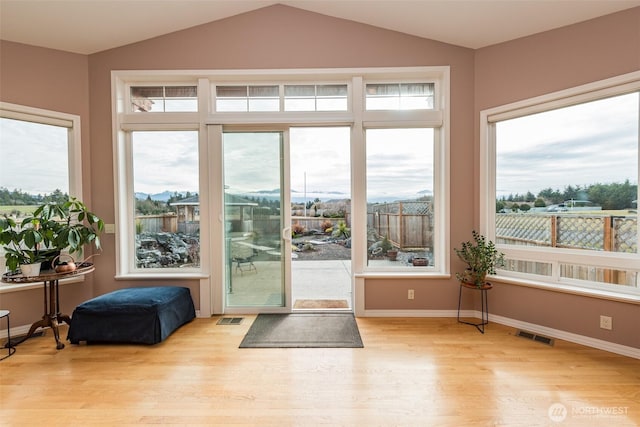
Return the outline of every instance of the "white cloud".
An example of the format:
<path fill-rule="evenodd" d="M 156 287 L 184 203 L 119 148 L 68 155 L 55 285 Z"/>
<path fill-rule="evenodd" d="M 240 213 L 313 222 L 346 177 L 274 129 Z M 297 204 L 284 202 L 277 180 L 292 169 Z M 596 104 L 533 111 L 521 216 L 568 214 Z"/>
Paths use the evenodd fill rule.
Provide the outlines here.
<path fill-rule="evenodd" d="M 64 192 L 69 192 L 69 184 L 67 154 L 67 129 L 62 127 L 0 118 L 0 149 L 2 153 L 2 165 L 0 169 L 0 186 L 12 190 L 16 189 L 33 194 L 48 194 L 58 189 Z"/>
<path fill-rule="evenodd" d="M 567 186 L 585 186 L 597 183 L 629 182 L 638 183 L 638 93 L 624 95 L 501 122 L 496 125 L 497 145 L 497 173 L 496 182 L 498 196 L 512 194 L 524 194 L 529 191 L 535 194 L 546 188 L 563 190 Z"/>

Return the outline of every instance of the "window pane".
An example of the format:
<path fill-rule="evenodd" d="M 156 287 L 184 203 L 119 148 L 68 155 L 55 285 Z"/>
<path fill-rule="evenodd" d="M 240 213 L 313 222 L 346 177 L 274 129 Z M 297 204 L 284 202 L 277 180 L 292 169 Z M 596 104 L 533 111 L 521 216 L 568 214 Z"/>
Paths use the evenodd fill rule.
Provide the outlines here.
<path fill-rule="evenodd" d="M 274 111 L 280 111 L 279 98 L 279 87 L 276 85 L 268 86 L 218 86 L 216 89 L 216 109 L 221 112 Z"/>
<path fill-rule="evenodd" d="M 368 265 L 385 268 L 396 268 L 400 267 L 423 268 L 425 264 L 433 267 L 433 241 L 434 219 L 433 211 L 434 189 L 434 129 L 371 129 L 366 132 L 367 223 L 368 231 Z M 397 260 L 392 260 L 389 250 L 398 250 Z"/>
<path fill-rule="evenodd" d="M 12 119 L 0 118 L 0 150 L 4 153 L 14 153 L 4 157 L 0 171 L 0 187 L 5 194 L 5 190 L 11 192 L 18 191 L 13 197 L 9 197 L 2 201 L 0 205 L 26 205 L 33 204 L 23 197 L 27 195 L 34 197 L 33 201 L 40 203 L 43 197 L 55 192 L 69 193 L 69 172 L 68 153 L 69 147 L 68 128 Z M 34 159 L 46 159 L 46 161 L 34 161 Z"/>
<path fill-rule="evenodd" d="M 366 84 L 366 110 L 409 110 L 430 109 L 434 109 L 434 97 L 435 85 L 432 83 L 394 83 L 390 84 Z"/>
<path fill-rule="evenodd" d="M 545 276 L 552 276 L 552 266 L 550 263 L 519 260 L 505 258 L 505 264 L 503 268 L 505 270 L 531 274 Z"/>
<path fill-rule="evenodd" d="M 137 112 L 192 112 L 197 111 L 197 86 L 142 86 L 140 87 L 131 87 L 131 97 L 132 111 Z"/>
<path fill-rule="evenodd" d="M 249 97 L 253 98 L 258 97 L 279 97 L 279 91 L 278 86 L 249 86 Z"/>
<path fill-rule="evenodd" d="M 278 86 L 249 86 L 249 111 L 280 111 L 280 95 Z"/>
<path fill-rule="evenodd" d="M 249 98 L 249 111 L 256 111 L 256 112 L 260 111 L 264 112 L 265 111 L 279 111 L 279 100 L 277 97 L 276 99 L 260 98 L 255 99 Z"/>
<path fill-rule="evenodd" d="M 623 270 L 600 268 L 586 265 L 568 264 L 560 264 L 560 272 L 561 278 L 582 281 L 594 282 L 602 284 L 619 285 L 617 286 L 637 288 L 640 284 L 640 276 L 637 271 L 630 270 Z"/>
<path fill-rule="evenodd" d="M 217 99 L 216 103 L 216 107 L 217 111 L 222 112 L 243 112 L 248 110 L 247 100 L 246 98 L 238 99 L 233 99 Z"/>
<path fill-rule="evenodd" d="M 132 132 L 133 174 L 133 188 L 136 208 L 135 217 L 135 258 L 134 263 L 136 268 L 167 268 L 196 267 L 200 265 L 199 204 L 198 133 L 193 131 Z"/>
<path fill-rule="evenodd" d="M 225 98 L 232 97 L 236 98 L 240 97 L 247 98 L 247 86 L 216 86 L 216 95 L 218 98 L 225 97 Z"/>
<path fill-rule="evenodd" d="M 315 98 L 285 98 L 285 111 L 315 111 Z"/>
<path fill-rule="evenodd" d="M 197 111 L 198 105 L 197 99 L 166 99 L 165 104 L 165 112 L 192 112 Z"/>
<path fill-rule="evenodd" d="M 496 242 L 520 245 L 532 245 L 598 251 L 637 253 L 637 212 L 639 95 L 637 92 L 498 122 L 496 128 Z"/>
<path fill-rule="evenodd" d="M 315 97 L 315 85 L 285 85 L 285 97 Z"/>
<path fill-rule="evenodd" d="M 346 111 L 348 107 L 347 99 L 346 98 L 318 98 L 317 101 L 317 108 L 316 106 L 317 111 Z"/>
<path fill-rule="evenodd" d="M 165 89 L 165 96 L 168 98 L 193 98 L 197 97 L 197 86 L 166 86 Z"/>
<path fill-rule="evenodd" d="M 346 84 L 338 84 L 334 85 L 285 85 L 285 111 L 346 111 L 348 107 L 347 98 L 348 92 Z"/>
<path fill-rule="evenodd" d="M 317 93 L 318 97 L 346 97 L 348 92 L 347 91 L 347 85 L 317 85 Z"/>
<path fill-rule="evenodd" d="M 132 98 L 163 98 L 163 86 L 155 86 L 153 87 L 132 87 L 131 92 Z"/>
<path fill-rule="evenodd" d="M 6 214 L 18 222 L 33 212 L 38 205 L 51 201 L 60 201 L 68 198 L 70 185 L 69 162 L 68 156 L 69 148 L 69 132 L 67 128 L 28 121 L 0 118 L 0 152 L 13 154 L 3 156 L 0 171 L 0 215 Z M 5 262 L 4 251 L 0 246 L 0 270 L 4 271 Z"/>

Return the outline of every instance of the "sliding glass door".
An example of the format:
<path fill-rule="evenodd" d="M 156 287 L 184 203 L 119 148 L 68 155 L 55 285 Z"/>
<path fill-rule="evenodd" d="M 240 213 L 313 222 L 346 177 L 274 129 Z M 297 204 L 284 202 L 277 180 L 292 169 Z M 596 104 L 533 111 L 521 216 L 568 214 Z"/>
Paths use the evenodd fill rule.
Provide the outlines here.
<path fill-rule="evenodd" d="M 226 273 L 226 306 L 231 308 L 238 307 L 275 308 L 287 306 L 286 278 L 290 259 L 290 239 L 286 210 L 283 190 L 284 150 L 283 132 L 223 132 L 224 236 L 224 253 Z"/>

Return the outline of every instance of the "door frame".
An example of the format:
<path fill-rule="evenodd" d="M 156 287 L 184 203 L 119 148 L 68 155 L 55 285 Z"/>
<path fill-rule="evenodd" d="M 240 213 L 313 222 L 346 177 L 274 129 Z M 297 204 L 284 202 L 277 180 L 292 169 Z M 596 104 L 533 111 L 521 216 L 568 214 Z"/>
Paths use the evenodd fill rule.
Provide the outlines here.
<path fill-rule="evenodd" d="M 291 258 L 285 249 L 290 246 L 291 240 L 290 228 L 291 218 L 290 181 L 288 173 L 290 165 L 289 146 L 289 129 L 291 125 L 275 125 L 271 124 L 263 125 L 211 125 L 207 126 L 208 141 L 210 146 L 209 155 L 209 189 L 211 197 L 211 223 L 218 225 L 211 227 L 211 248 L 210 252 L 211 278 L 211 304 L 214 313 L 243 314 L 272 313 L 290 313 L 292 309 L 291 286 Z M 281 139 L 280 155 L 281 159 L 280 163 L 281 201 L 281 217 L 282 225 L 280 230 L 282 274 L 284 298 L 284 306 L 280 307 L 268 306 L 241 306 L 229 307 L 226 303 L 227 266 L 225 256 L 225 240 L 224 223 L 225 219 L 224 190 L 224 161 L 223 136 L 224 132 L 243 133 L 254 133 L 258 132 L 273 133 L 280 133 Z"/>

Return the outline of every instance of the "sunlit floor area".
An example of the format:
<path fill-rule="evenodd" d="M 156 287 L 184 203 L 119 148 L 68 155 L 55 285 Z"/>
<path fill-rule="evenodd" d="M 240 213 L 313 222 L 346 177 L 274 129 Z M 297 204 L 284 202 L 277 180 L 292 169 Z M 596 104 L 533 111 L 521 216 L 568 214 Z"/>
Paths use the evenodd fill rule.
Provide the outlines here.
<path fill-rule="evenodd" d="M 345 260 L 301 261 L 295 259 L 292 263 L 292 306 L 299 300 L 333 300 L 346 301 L 347 308 L 351 308 L 352 301 L 351 268 L 351 261 Z M 231 285 L 227 293 L 228 306 L 282 306 L 282 295 L 281 280 L 282 274 L 280 261 L 255 261 L 251 264 L 242 264 L 239 269 L 234 263 L 231 269 Z"/>
<path fill-rule="evenodd" d="M 472 326 L 458 324 L 454 318 L 357 318 L 364 348 L 284 349 L 243 349 L 237 348 L 256 316 L 247 314 L 239 325 L 217 325 L 218 318 L 197 319 L 179 329 L 165 341 L 156 345 L 68 345 L 57 351 L 51 332 L 18 345 L 16 354 L 0 362 L 0 418 L 4 426 L 51 425 L 155 425 L 338 426 L 636 426 L 640 424 L 640 360 L 634 359 L 558 340 L 550 346 L 515 336 L 514 329 L 491 323 L 483 336 Z"/>

